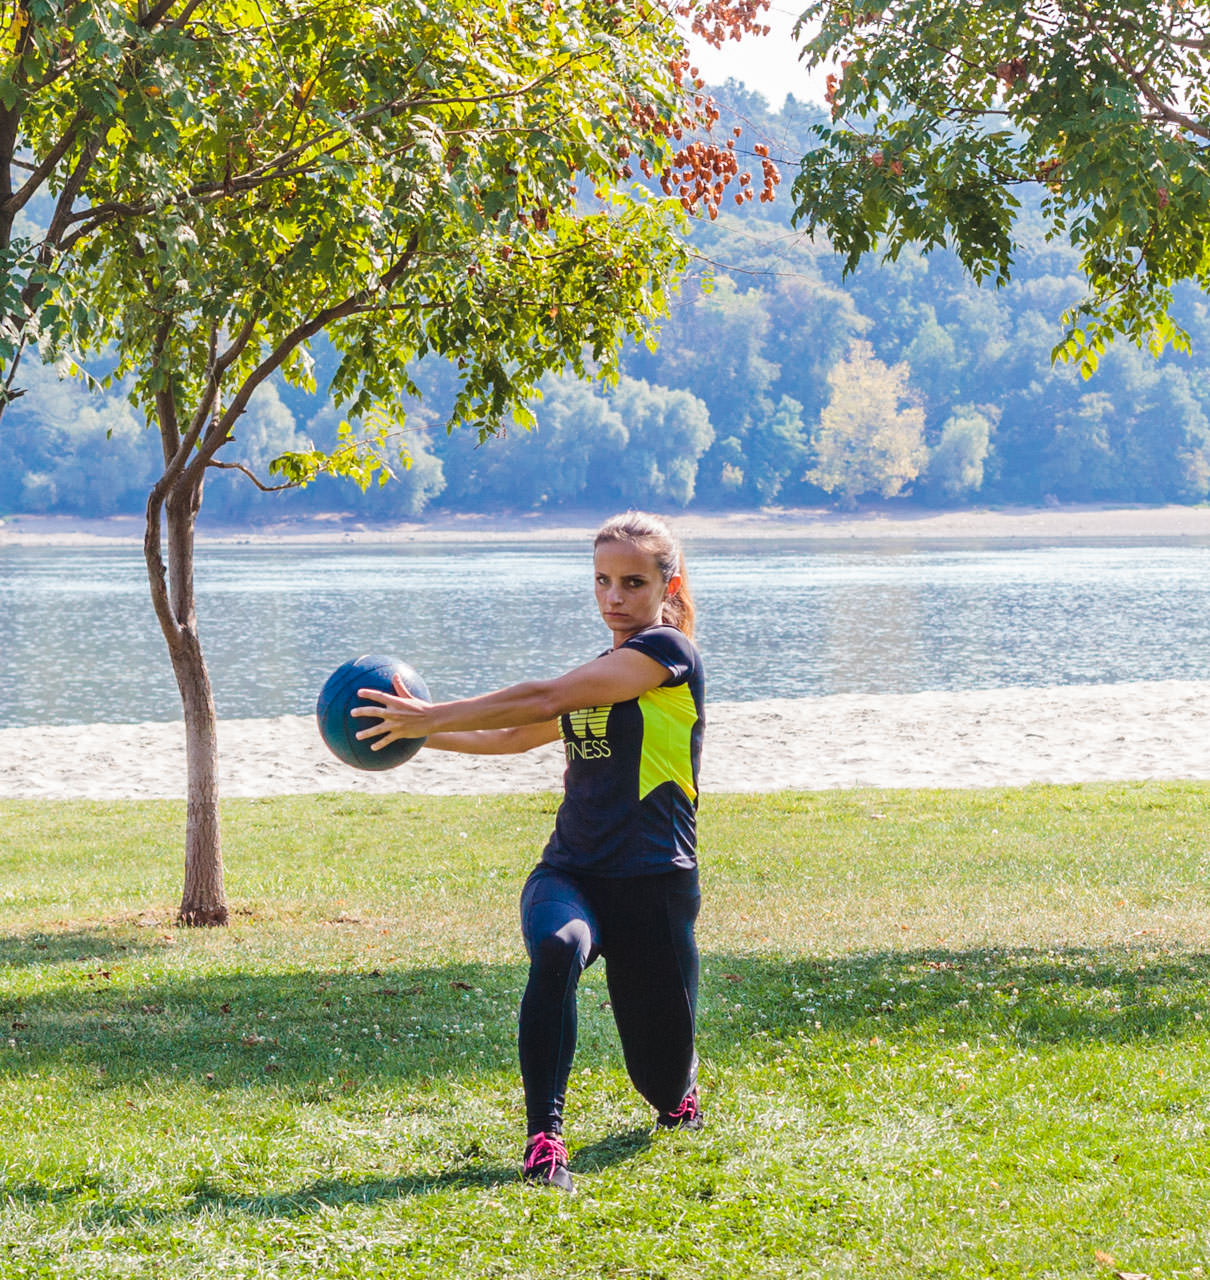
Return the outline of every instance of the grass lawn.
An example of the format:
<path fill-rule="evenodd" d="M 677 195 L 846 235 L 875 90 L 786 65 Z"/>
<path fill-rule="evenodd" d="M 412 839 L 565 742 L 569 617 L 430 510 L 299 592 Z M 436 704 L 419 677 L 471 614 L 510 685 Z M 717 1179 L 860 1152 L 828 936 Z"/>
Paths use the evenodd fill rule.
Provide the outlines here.
<path fill-rule="evenodd" d="M 453 1277 L 1078 1277 L 1210 1275 L 1210 829 L 1210 785 L 1142 784 L 967 792 L 859 792 L 706 798 L 703 810 L 701 1057 L 706 1131 L 652 1135 L 649 1112 L 626 1081 L 598 967 L 587 973 L 581 993 L 581 1041 L 568 1102 L 568 1137 L 579 1194 L 573 1199 L 518 1182 L 523 1112 L 513 1044 L 524 971 L 516 918 L 519 888 L 550 825 L 554 797 L 450 798 L 319 796 L 225 805 L 230 929 L 192 933 L 171 926 L 179 888 L 181 805 L 0 802 L 0 1277 L 16 1277 Z"/>

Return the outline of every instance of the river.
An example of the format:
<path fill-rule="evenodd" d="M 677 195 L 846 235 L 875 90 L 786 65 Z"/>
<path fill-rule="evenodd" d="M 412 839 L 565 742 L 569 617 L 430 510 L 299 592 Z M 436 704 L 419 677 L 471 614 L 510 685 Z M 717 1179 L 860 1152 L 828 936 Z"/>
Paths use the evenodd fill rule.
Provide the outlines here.
<path fill-rule="evenodd" d="M 1210 678 L 1210 540 L 1142 539 L 1129 542 L 690 543 L 687 550 L 711 698 L 736 701 L 850 692 L 874 693 Z M 461 545 L 350 546 L 203 545 L 197 567 L 200 624 L 221 717 L 256 717 L 309 712 L 326 673 L 350 656 L 369 651 L 397 654 L 421 670 L 435 698 L 456 697 L 560 671 L 601 651 L 609 639 L 593 607 L 590 565 L 581 546 L 488 542 Z M 149 600 L 140 551 L 136 547 L 0 548 L 0 727 L 180 719 L 179 701 Z"/>

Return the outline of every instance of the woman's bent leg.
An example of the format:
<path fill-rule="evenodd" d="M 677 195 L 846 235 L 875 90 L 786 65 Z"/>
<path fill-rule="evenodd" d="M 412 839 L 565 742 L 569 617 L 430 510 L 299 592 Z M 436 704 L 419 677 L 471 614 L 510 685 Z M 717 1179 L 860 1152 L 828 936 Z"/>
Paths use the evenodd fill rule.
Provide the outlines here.
<path fill-rule="evenodd" d="M 637 1089 L 660 1114 L 673 1113 L 696 1086 L 697 1060 L 694 1044 L 699 964 L 694 928 L 700 904 L 696 870 L 627 879 L 607 887 L 608 906 L 594 894 L 600 914 L 601 947 L 606 959 L 608 988 L 628 1071 Z"/>
<path fill-rule="evenodd" d="M 574 878 L 540 864 L 528 878 L 521 899 L 522 934 L 530 960 L 529 977 L 521 1005 L 518 1042 L 529 1133 L 561 1134 L 565 1092 L 575 1051 L 577 1028 L 576 998 L 579 976 L 597 954 L 597 930 L 594 915 Z"/>

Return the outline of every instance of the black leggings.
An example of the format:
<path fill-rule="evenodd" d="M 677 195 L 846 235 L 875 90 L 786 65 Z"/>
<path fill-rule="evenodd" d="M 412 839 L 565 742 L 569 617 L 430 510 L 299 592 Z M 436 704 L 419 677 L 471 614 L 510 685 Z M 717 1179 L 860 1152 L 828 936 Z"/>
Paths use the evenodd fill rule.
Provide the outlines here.
<path fill-rule="evenodd" d="M 576 994 L 580 973 L 600 955 L 605 957 L 608 990 L 629 1076 L 641 1095 L 660 1113 L 675 1110 L 697 1082 L 694 1036 L 699 963 L 693 929 L 700 903 L 696 868 L 625 879 L 575 875 L 541 863 L 529 876 L 521 897 L 522 930 L 531 965 L 520 1012 L 519 1049 L 529 1132 L 561 1132 L 563 1103 L 576 1045 L 577 1023 Z"/>

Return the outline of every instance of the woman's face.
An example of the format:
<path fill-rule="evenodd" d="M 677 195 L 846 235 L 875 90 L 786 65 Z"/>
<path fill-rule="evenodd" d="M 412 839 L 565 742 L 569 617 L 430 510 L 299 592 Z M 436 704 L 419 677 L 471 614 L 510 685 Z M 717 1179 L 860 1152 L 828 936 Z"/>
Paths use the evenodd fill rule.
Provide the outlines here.
<path fill-rule="evenodd" d="M 665 585 L 656 557 L 628 542 L 611 542 L 600 543 L 594 554 L 595 590 L 597 604 L 603 619 L 613 634 L 615 648 L 636 633 L 659 622 L 663 600 L 680 589 L 680 578 L 676 575 Z"/>

